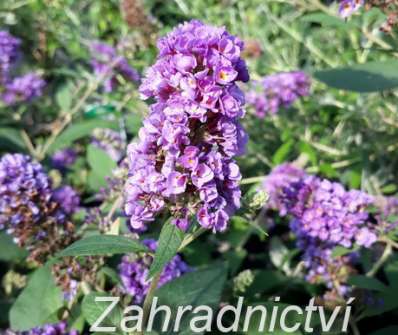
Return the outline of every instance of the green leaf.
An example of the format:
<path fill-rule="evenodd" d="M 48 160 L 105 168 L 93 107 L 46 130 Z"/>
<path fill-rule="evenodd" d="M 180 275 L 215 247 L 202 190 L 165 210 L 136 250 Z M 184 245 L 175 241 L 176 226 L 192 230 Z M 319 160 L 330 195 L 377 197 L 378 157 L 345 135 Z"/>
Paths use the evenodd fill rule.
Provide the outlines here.
<path fill-rule="evenodd" d="M 398 326 L 389 326 L 389 327 L 378 330 L 369 334 L 370 335 L 396 335 L 398 332 Z"/>
<path fill-rule="evenodd" d="M 50 148 L 48 152 L 52 153 L 58 150 L 68 147 L 73 144 L 73 142 L 90 135 L 95 128 L 105 128 L 118 129 L 119 126 L 117 121 L 95 120 L 87 120 L 85 121 L 81 121 L 75 124 L 68 127 L 56 140 Z"/>
<path fill-rule="evenodd" d="M 122 284 L 121 280 L 117 271 L 110 267 L 106 266 L 105 266 L 100 269 L 99 273 L 104 275 L 109 278 L 112 283 L 115 284 L 119 285 Z"/>
<path fill-rule="evenodd" d="M 149 271 L 148 278 L 152 278 L 153 276 L 162 271 L 164 267 L 176 254 L 182 242 L 184 235 L 182 231 L 175 225 L 171 224 L 169 220 L 163 226 L 159 237 L 158 244 L 154 258 L 153 262 Z"/>
<path fill-rule="evenodd" d="M 117 167 L 117 163 L 103 150 L 98 148 L 93 145 L 89 145 L 87 148 L 87 161 L 91 168 L 91 173 L 89 177 L 89 184 L 92 189 L 96 190 L 107 185 L 106 178 L 107 176 L 111 176 L 112 170 Z"/>
<path fill-rule="evenodd" d="M 387 288 L 383 283 L 376 279 L 371 277 L 369 277 L 362 275 L 356 275 L 352 276 L 348 279 L 348 283 L 359 288 L 378 291 L 385 291 L 388 289 Z"/>
<path fill-rule="evenodd" d="M 281 164 L 286 159 L 288 155 L 291 151 L 293 147 L 294 141 L 292 140 L 290 140 L 280 146 L 274 154 L 272 159 L 274 164 L 277 165 Z"/>
<path fill-rule="evenodd" d="M 17 129 L 6 127 L 1 127 L 0 130 L 0 147 L 3 149 L 15 151 L 26 151 L 26 147 L 24 142 L 19 131 Z"/>
<path fill-rule="evenodd" d="M 282 242 L 278 237 L 275 237 L 271 239 L 270 245 L 270 249 L 269 253 L 271 261 L 274 265 L 276 267 L 279 269 L 283 269 L 285 271 L 289 271 L 289 266 L 288 262 L 289 256 L 289 250 Z"/>
<path fill-rule="evenodd" d="M 382 292 L 374 293 L 374 298 L 378 301 L 383 303 L 377 303 L 374 305 L 369 306 L 365 309 L 361 315 L 361 317 L 370 317 L 383 314 L 396 309 L 398 306 L 398 294 L 396 286 L 395 288 L 390 288 L 387 290 Z"/>
<path fill-rule="evenodd" d="M 106 293 L 98 292 L 92 292 L 85 296 L 82 302 L 82 312 L 84 317 L 90 325 L 93 325 L 97 320 L 104 312 L 105 310 L 112 302 L 107 302 L 95 301 L 96 297 L 109 297 L 110 295 Z M 117 305 L 101 323 L 101 327 L 115 327 L 119 329 L 122 316 L 122 309 Z"/>
<path fill-rule="evenodd" d="M 69 111 L 69 110 L 71 106 L 72 99 L 72 95 L 71 91 L 72 87 L 70 85 L 66 84 L 65 84 L 58 90 L 55 96 L 56 101 L 59 107 L 64 111 Z"/>
<path fill-rule="evenodd" d="M 301 142 L 300 143 L 300 152 L 304 153 L 308 155 L 308 157 L 313 165 L 317 165 L 317 153 L 309 143 L 303 141 Z"/>
<path fill-rule="evenodd" d="M 126 118 L 126 127 L 129 132 L 135 135 L 139 133 L 138 132 L 140 128 L 142 125 L 142 116 L 141 116 L 137 114 L 129 114 Z"/>
<path fill-rule="evenodd" d="M 398 87 L 398 60 L 388 60 L 390 61 L 378 62 L 372 62 L 364 64 L 360 64 L 349 67 L 314 72 L 315 78 L 334 88 L 362 93 L 383 91 Z"/>
<path fill-rule="evenodd" d="M 219 263 L 211 266 L 190 272 L 166 284 L 157 290 L 155 296 L 159 298 L 158 305 L 162 305 L 169 306 L 173 312 L 177 311 L 178 306 L 185 306 L 192 305 L 194 309 L 196 306 L 205 305 L 215 309 L 218 305 L 227 275 L 227 269 L 225 264 Z M 182 318 L 180 334 L 193 334 L 188 328 L 191 317 L 188 313 L 186 316 Z M 170 331 L 164 334 L 174 334 Z"/>
<path fill-rule="evenodd" d="M 341 246 L 337 246 L 333 249 L 332 253 L 332 257 L 334 258 L 346 255 L 347 254 L 351 253 L 359 249 L 357 247 L 351 248 L 346 248 Z"/>
<path fill-rule="evenodd" d="M 283 287 L 287 283 L 288 279 L 282 273 L 278 271 L 268 270 L 263 270 L 255 273 L 254 281 L 248 289 L 247 292 L 248 295 L 254 295 L 271 290 L 279 286 Z"/>
<path fill-rule="evenodd" d="M 319 23 L 323 26 L 328 27 L 332 27 L 348 29 L 349 28 L 353 28 L 357 25 L 354 24 L 350 21 L 344 21 L 343 19 L 332 16 L 327 14 L 319 13 L 313 13 L 305 15 L 301 18 L 302 21 L 307 22 Z"/>
<path fill-rule="evenodd" d="M 2 232 L 1 234 L 0 232 L 0 260 L 9 262 L 10 261 L 18 261 L 23 259 L 27 257 L 28 253 L 26 250 L 19 247 L 14 243 L 11 236 L 6 234 L 7 233 Z"/>
<path fill-rule="evenodd" d="M 45 324 L 48 319 L 63 305 L 62 294 L 61 290 L 56 286 L 49 266 L 45 266 L 35 271 L 24 290 L 23 290 L 10 310 L 10 320 L 11 328 L 15 331 L 25 331 L 38 326 Z"/>
<path fill-rule="evenodd" d="M 94 235 L 75 242 L 59 253 L 58 252 L 57 257 L 76 256 L 110 255 L 115 254 L 146 252 L 149 250 L 138 241 L 123 236 L 109 235 Z"/>
<path fill-rule="evenodd" d="M 390 286 L 397 287 L 398 287 L 398 256 L 394 256 L 390 261 L 385 267 L 385 272 L 390 285 Z"/>

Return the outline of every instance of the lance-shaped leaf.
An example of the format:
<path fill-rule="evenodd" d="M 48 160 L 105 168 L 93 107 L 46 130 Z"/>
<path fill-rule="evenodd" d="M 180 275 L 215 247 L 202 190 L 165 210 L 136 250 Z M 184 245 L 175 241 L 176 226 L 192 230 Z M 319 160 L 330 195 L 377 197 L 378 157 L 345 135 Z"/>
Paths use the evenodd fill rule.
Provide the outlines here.
<path fill-rule="evenodd" d="M 152 265 L 149 272 L 148 277 L 151 278 L 158 273 L 162 271 L 165 265 L 176 255 L 179 248 L 182 242 L 184 235 L 182 231 L 176 226 L 170 223 L 170 221 L 165 223 L 162 229 L 159 237 L 158 244 Z"/>
<path fill-rule="evenodd" d="M 47 265 L 37 270 L 32 276 L 24 290 L 21 293 L 12 307 L 9 314 L 11 327 L 14 331 L 25 331 L 38 326 L 44 325 L 55 312 L 63 305 L 62 294 L 61 290 L 56 285 L 49 266 Z"/>
<path fill-rule="evenodd" d="M 145 252 L 149 250 L 138 241 L 123 236 L 109 235 L 94 235 L 77 241 L 62 251 L 57 255 L 58 257 L 75 256 L 83 256 L 106 255 L 130 253 Z"/>
<path fill-rule="evenodd" d="M 349 67 L 318 71 L 313 74 L 315 78 L 334 88 L 362 93 L 383 91 L 398 87 L 398 60 L 388 60 L 390 61 L 376 62 L 371 62 L 363 64 L 359 64 Z"/>

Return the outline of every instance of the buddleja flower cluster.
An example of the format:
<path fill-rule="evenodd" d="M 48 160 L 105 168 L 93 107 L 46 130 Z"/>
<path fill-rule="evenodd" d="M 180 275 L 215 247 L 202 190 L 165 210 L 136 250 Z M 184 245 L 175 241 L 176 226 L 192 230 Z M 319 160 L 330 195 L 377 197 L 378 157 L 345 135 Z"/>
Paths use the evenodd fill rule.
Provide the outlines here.
<path fill-rule="evenodd" d="M 134 302 L 138 304 L 142 303 L 150 287 L 150 281 L 148 278 L 149 269 L 154 258 L 148 254 L 141 256 L 131 256 L 127 255 L 123 257 L 121 264 L 119 266 L 119 272 L 123 285 L 123 291 L 131 296 Z M 188 265 L 182 260 L 180 255 L 176 255 L 165 267 L 160 277 L 158 288 L 187 272 L 189 269 Z M 157 242 L 154 240 L 148 239 L 143 241 L 143 244 L 147 246 L 150 251 L 155 252 L 157 247 Z"/>
<path fill-rule="evenodd" d="M 10 70 L 14 62 L 17 60 L 20 43 L 20 40 L 14 37 L 6 31 L 0 31 L 0 84 L 3 84 L 8 81 L 9 75 Z"/>
<path fill-rule="evenodd" d="M 0 88 L 2 101 L 7 105 L 13 105 L 19 102 L 30 102 L 35 98 L 41 96 L 46 83 L 41 77 L 34 73 L 29 73 L 12 79 L 10 75 L 11 70 L 16 64 L 19 53 L 20 40 L 14 37 L 5 31 L 0 31 Z"/>
<path fill-rule="evenodd" d="M 251 89 L 247 94 L 247 102 L 254 107 L 257 116 L 262 118 L 268 115 L 276 115 L 281 107 L 286 108 L 290 107 L 293 103 L 301 97 L 308 96 L 310 88 L 310 78 L 303 72 L 298 71 L 294 72 L 279 73 L 264 77 L 262 80 L 253 84 Z"/>
<path fill-rule="evenodd" d="M 241 176 L 238 166 L 232 157 L 243 153 L 247 136 L 238 120 L 244 115 L 244 95 L 235 83 L 239 81 L 247 82 L 249 78 L 245 63 L 240 56 L 244 44 L 236 37 L 229 34 L 225 29 L 206 25 L 198 21 L 192 21 L 179 26 L 158 42 L 159 55 L 155 64 L 149 68 L 140 89 L 143 99 L 152 98 L 156 101 L 139 132 L 139 142 L 130 144 L 128 149 L 129 171 L 130 176 L 125 187 L 126 197 L 125 211 L 130 218 L 130 224 L 133 229 L 143 229 L 148 222 L 154 221 L 156 214 L 167 208 L 173 217 L 173 223 L 185 230 L 189 224 L 189 217 L 195 214 L 200 226 L 217 231 L 225 230 L 230 217 L 240 205 L 241 193 L 239 187 Z"/>
<path fill-rule="evenodd" d="M 369 215 L 366 210 L 373 202 L 373 198 L 365 193 L 357 190 L 345 190 L 341 184 L 312 176 L 308 176 L 301 181 L 292 185 L 290 189 L 285 193 L 285 200 L 289 212 L 300 221 L 297 226 L 299 230 L 298 233 L 308 236 L 312 238 L 316 238 L 323 242 L 328 242 L 348 248 L 350 248 L 355 244 L 366 247 L 370 247 L 375 242 L 377 238 L 368 223 Z M 292 228 L 297 227 L 294 224 Z"/>
<path fill-rule="evenodd" d="M 103 82 L 103 88 L 105 92 L 112 92 L 120 83 L 119 76 L 128 81 L 138 82 L 140 78 L 139 74 L 134 68 L 130 66 L 126 58 L 118 54 L 115 48 L 105 43 L 100 42 L 96 42 L 91 44 L 90 48 L 92 56 L 91 65 L 95 74 L 99 76 L 104 75 L 108 77 Z"/>
<path fill-rule="evenodd" d="M 15 242 L 31 251 L 31 258 L 41 263 L 46 256 L 51 254 L 57 246 L 58 239 L 56 237 L 64 234 L 71 235 L 73 228 L 68 220 L 68 215 L 74 211 L 77 200 L 75 200 L 76 194 L 68 190 L 66 195 L 65 189 L 60 189 L 55 195 L 48 177 L 41 165 L 32 161 L 30 157 L 19 154 L 5 154 L 0 161 L 0 228 L 5 230 L 14 237 Z M 68 206 L 63 205 L 66 196 L 74 199 L 69 201 Z"/>
<path fill-rule="evenodd" d="M 313 282 L 325 281 L 330 289 L 338 289 L 338 294 L 343 295 L 346 291 L 347 287 L 343 285 L 336 287 L 335 283 L 345 282 L 352 268 L 351 264 L 352 256 L 332 258 L 332 253 L 336 245 L 351 249 L 355 244 L 369 248 L 377 239 L 377 232 L 367 210 L 374 202 L 374 198 L 359 190 L 346 190 L 341 184 L 313 176 L 306 175 L 304 171 L 288 163 L 275 169 L 265 180 L 264 186 L 273 199 L 270 203 L 275 209 L 280 210 L 282 214 L 287 214 L 292 218 L 290 225 L 298 240 L 298 246 L 303 252 L 303 259 L 308 270 L 308 279 Z"/>
<path fill-rule="evenodd" d="M 64 321 L 62 321 L 56 324 L 50 324 L 39 327 L 34 328 L 28 331 L 16 332 L 9 330 L 5 332 L 5 335 L 78 335 L 79 333 L 78 331 L 74 330 L 68 330 L 67 323 Z"/>
<path fill-rule="evenodd" d="M 13 236 L 15 242 L 29 251 L 28 259 L 40 265 L 46 262 L 48 258 L 69 245 L 78 239 L 74 226 L 70 220 L 72 215 L 77 211 L 80 200 L 76 192 L 69 186 L 63 186 L 54 190 L 48 176 L 41 165 L 35 162 L 28 156 L 20 154 L 5 154 L 0 161 L 0 229 Z M 77 283 L 83 279 L 88 282 L 93 282 L 96 277 L 96 268 L 101 265 L 101 259 L 87 258 L 83 261 L 70 257 L 54 265 L 53 270 L 57 283 L 63 288 L 65 298 L 69 300 L 73 298 L 77 291 Z"/>

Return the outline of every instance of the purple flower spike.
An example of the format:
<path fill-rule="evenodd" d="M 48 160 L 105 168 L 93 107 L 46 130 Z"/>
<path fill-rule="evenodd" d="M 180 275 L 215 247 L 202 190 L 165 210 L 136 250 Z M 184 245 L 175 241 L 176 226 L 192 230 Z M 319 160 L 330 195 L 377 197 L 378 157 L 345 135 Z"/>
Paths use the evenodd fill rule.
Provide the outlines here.
<path fill-rule="evenodd" d="M 312 282 L 323 282 L 331 289 L 337 289 L 333 285 L 340 270 L 344 268 L 345 277 L 337 278 L 343 282 L 339 287 L 337 294 L 343 296 L 350 292 L 347 285 L 343 285 L 352 266 L 351 255 L 343 257 L 332 257 L 333 249 L 338 246 L 352 248 L 357 245 L 367 248 L 371 247 L 377 240 L 377 228 L 370 218 L 367 208 L 375 203 L 375 198 L 361 191 L 355 190 L 346 190 L 341 184 L 327 180 L 308 175 L 302 170 L 297 168 L 290 164 L 284 164 L 275 168 L 265 180 L 264 184 L 265 190 L 270 196 L 269 207 L 280 211 L 281 215 L 289 215 L 291 219 L 290 227 L 297 237 L 297 245 L 303 252 L 303 261 L 308 270 L 307 279 Z"/>
<path fill-rule="evenodd" d="M 3 84 L 9 81 L 9 73 L 11 68 L 14 64 L 18 58 L 19 48 L 21 41 L 10 34 L 6 31 L 0 31 L 0 84 Z"/>
<path fill-rule="evenodd" d="M 49 178 L 40 164 L 35 162 L 28 156 L 20 154 L 5 154 L 0 161 L 0 230 L 4 229 L 7 233 L 12 235 L 16 243 L 27 248 L 31 253 L 30 257 L 35 260 L 42 261 L 41 252 L 45 254 L 52 251 L 49 245 L 51 240 L 51 245 L 55 245 L 54 238 L 64 235 L 66 240 L 71 234 L 69 228 L 68 215 L 75 210 L 79 200 L 75 192 L 68 187 L 60 188 L 58 192 L 54 192 Z"/>
<path fill-rule="evenodd" d="M 161 210 L 167 209 L 175 220 L 171 221 L 184 231 L 189 224 L 189 218 L 196 215 L 201 225 L 214 231 L 221 231 L 226 229 L 229 218 L 240 207 L 240 195 L 239 183 L 241 176 L 233 157 L 244 153 L 247 136 L 239 122 L 240 118 L 244 116 L 244 95 L 236 83 L 240 80 L 245 81 L 249 79 L 245 63 L 240 56 L 244 44 L 236 37 L 231 35 L 223 28 L 213 27 L 194 20 L 179 26 L 158 42 L 159 55 L 155 64 L 147 70 L 146 75 L 140 88 L 142 99 L 154 98 L 155 102 L 151 107 L 151 111 L 139 132 L 139 141 L 128 146 L 129 176 L 125 189 L 126 198 L 125 211 L 130 218 L 132 230 L 144 227 L 147 223 L 152 222 Z M 162 206 L 153 206 L 153 200 L 162 201 Z"/>
<path fill-rule="evenodd" d="M 152 256 L 145 254 L 145 255 L 136 257 L 127 255 L 123 257 L 122 261 L 119 266 L 119 272 L 123 285 L 124 292 L 132 296 L 133 302 L 137 304 L 142 303 L 150 287 L 150 281 L 148 278 L 149 269 L 153 260 Z M 176 255 L 165 267 L 160 277 L 158 287 L 160 287 L 172 280 L 179 277 L 190 270 L 187 264 L 182 259 L 180 255 Z M 157 241 L 149 239 L 142 242 L 153 252 L 155 252 L 157 247 Z"/>
<path fill-rule="evenodd" d="M 303 72 L 297 71 L 299 72 L 290 72 L 273 74 L 264 78 L 259 82 L 255 83 L 247 94 L 247 103 L 254 107 L 257 116 L 262 118 L 269 114 L 273 115 L 277 114 L 280 108 L 285 108 L 289 107 L 297 100 L 301 97 L 309 95 L 310 83 L 309 77 Z"/>
<path fill-rule="evenodd" d="M 2 96 L 3 101 L 7 105 L 13 105 L 17 103 L 24 102 L 29 102 L 42 95 L 43 94 L 43 90 L 46 84 L 44 80 L 38 75 L 33 73 L 30 73 L 19 77 L 14 78 L 12 81 L 5 83 L 5 90 Z"/>

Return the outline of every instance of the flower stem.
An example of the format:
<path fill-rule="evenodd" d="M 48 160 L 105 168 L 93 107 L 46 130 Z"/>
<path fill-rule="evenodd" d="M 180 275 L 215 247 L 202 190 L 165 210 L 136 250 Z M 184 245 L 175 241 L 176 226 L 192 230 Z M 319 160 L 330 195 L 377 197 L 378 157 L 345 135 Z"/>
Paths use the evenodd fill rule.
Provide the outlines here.
<path fill-rule="evenodd" d="M 355 321 L 351 321 L 350 324 L 353 334 L 354 335 L 360 335 L 360 332 L 358 327 Z"/>
<path fill-rule="evenodd" d="M 152 280 L 149 290 L 144 301 L 143 308 L 143 330 L 142 328 L 140 335 L 144 335 L 145 333 L 144 329 L 146 328 L 150 310 L 154 296 L 156 290 L 159 282 L 162 271 L 160 271 Z"/>
<path fill-rule="evenodd" d="M 393 248 L 398 249 L 398 243 L 386 237 L 383 237 L 378 240 L 387 244 L 390 244 Z"/>
<path fill-rule="evenodd" d="M 252 184 L 260 182 L 264 180 L 265 176 L 255 176 L 257 177 L 252 177 L 246 178 L 241 180 L 240 184 L 243 185 L 248 184 Z"/>
<path fill-rule="evenodd" d="M 25 144 L 26 145 L 29 152 L 32 157 L 37 158 L 37 153 L 35 148 L 29 136 L 25 130 L 21 130 L 20 134 Z"/>
<path fill-rule="evenodd" d="M 383 266 L 388 259 L 392 253 L 392 244 L 388 242 L 387 242 L 386 246 L 382 255 L 380 258 L 366 274 L 366 276 L 371 277 L 373 277 Z"/>
<path fill-rule="evenodd" d="M 178 252 L 180 252 L 187 246 L 191 243 L 197 238 L 205 232 L 206 230 L 206 229 L 202 227 L 200 228 L 191 234 L 187 235 L 182 242 L 178 250 Z"/>

